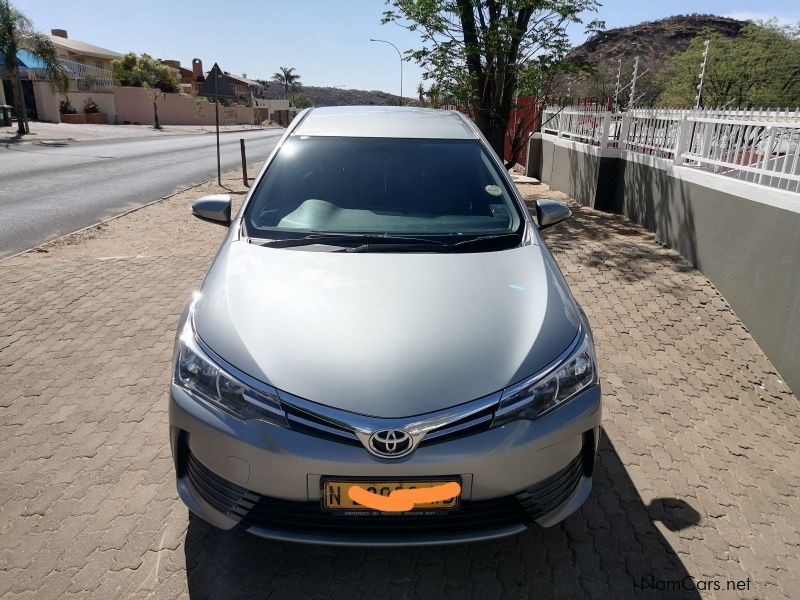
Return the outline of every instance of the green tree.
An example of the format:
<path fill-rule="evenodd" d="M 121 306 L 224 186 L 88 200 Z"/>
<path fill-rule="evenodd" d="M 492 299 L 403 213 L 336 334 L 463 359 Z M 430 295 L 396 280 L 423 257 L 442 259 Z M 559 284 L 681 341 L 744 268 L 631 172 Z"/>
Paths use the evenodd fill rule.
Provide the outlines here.
<path fill-rule="evenodd" d="M 291 96 L 290 102 L 296 107 L 303 109 L 308 108 L 314 106 L 313 101 L 304 94 L 295 94 Z"/>
<path fill-rule="evenodd" d="M 272 77 L 272 81 L 277 83 L 284 87 L 285 94 L 285 98 L 289 99 L 289 92 L 299 90 L 302 86 L 300 82 L 301 76 L 295 72 L 295 68 L 280 67 L 278 72 L 275 72 Z"/>
<path fill-rule="evenodd" d="M 18 134 L 23 135 L 29 133 L 27 114 L 20 75 L 17 54 L 19 50 L 24 49 L 29 51 L 43 62 L 49 78 L 60 92 L 66 92 L 69 86 L 68 73 L 61 63 L 55 47 L 49 37 L 34 30 L 30 20 L 7 0 L 0 0 L 0 55 L 8 71 L 12 84 L 12 95 L 18 123 Z"/>
<path fill-rule="evenodd" d="M 118 85 L 135 87 L 156 88 L 165 93 L 179 91 L 180 87 L 176 74 L 172 68 L 145 53 L 139 56 L 131 51 L 119 59 L 112 62 L 113 79 Z"/>
<path fill-rule="evenodd" d="M 594 67 L 587 63 L 564 58 L 564 54 L 557 53 L 549 55 L 540 55 L 521 68 L 518 87 L 518 96 L 527 98 L 526 102 L 515 102 L 512 122 L 506 134 L 510 150 L 510 157 L 506 162 L 509 167 L 516 163 L 517 158 L 527 143 L 527 133 L 540 127 L 542 110 L 549 104 L 556 103 L 563 97 L 563 90 L 568 87 L 567 82 L 585 76 L 594 72 Z"/>
<path fill-rule="evenodd" d="M 694 39 L 687 50 L 671 58 L 660 77 L 663 87 L 657 102 L 662 106 L 679 107 L 694 106 L 704 41 L 710 40 L 701 104 L 708 107 L 728 106 L 743 107 L 766 106 L 796 106 L 800 104 L 800 41 L 797 37 L 797 28 L 779 26 L 774 22 L 748 24 L 742 30 L 741 35 L 735 38 L 726 38 L 714 32 L 703 32 Z"/>
<path fill-rule="evenodd" d="M 407 52 L 406 56 L 421 65 L 445 95 L 468 107 L 475 122 L 496 152 L 502 156 L 510 118 L 521 78 L 535 79 L 543 77 L 531 75 L 532 71 L 544 67 L 553 73 L 555 64 L 563 59 L 570 47 L 566 29 L 569 25 L 581 23 L 581 13 L 596 11 L 598 4 L 597 0 L 388 0 L 391 9 L 384 13 L 382 23 L 394 23 L 420 34 L 423 48 Z M 588 28 L 594 30 L 602 24 L 593 21 Z"/>

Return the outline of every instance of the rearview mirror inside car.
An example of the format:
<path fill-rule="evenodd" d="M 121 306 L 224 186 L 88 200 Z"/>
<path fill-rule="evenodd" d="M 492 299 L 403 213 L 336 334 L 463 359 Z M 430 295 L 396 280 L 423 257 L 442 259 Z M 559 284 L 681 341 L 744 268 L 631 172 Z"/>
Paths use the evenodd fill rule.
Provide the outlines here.
<path fill-rule="evenodd" d="M 201 219 L 228 226 L 231 221 L 231 197 L 226 194 L 215 194 L 202 197 L 193 203 L 192 207 L 192 211 L 195 216 Z"/>
<path fill-rule="evenodd" d="M 571 210 L 564 203 L 550 199 L 540 199 L 536 201 L 536 209 L 538 222 L 541 229 L 545 229 L 563 221 L 572 215 Z"/>

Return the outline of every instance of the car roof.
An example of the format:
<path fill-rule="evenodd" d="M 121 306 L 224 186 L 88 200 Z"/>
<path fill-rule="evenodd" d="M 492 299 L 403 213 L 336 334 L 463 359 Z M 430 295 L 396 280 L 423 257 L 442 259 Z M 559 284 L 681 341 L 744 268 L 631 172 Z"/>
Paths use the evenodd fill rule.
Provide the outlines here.
<path fill-rule="evenodd" d="M 462 139 L 476 139 L 477 135 L 464 118 L 457 111 L 408 107 L 378 106 L 340 106 L 315 108 L 301 116 L 302 120 L 292 132 L 291 136 L 332 136 L 355 137 L 393 138 Z"/>

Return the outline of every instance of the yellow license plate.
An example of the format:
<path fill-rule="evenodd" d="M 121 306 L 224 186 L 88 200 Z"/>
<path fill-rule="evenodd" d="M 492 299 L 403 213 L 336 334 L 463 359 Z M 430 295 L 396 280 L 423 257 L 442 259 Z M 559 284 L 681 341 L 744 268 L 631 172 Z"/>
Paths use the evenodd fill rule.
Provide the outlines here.
<path fill-rule="evenodd" d="M 451 479 L 410 481 L 341 480 L 329 479 L 322 479 L 322 504 L 325 509 L 334 511 L 369 512 L 383 512 L 370 507 L 360 504 L 351 498 L 349 491 L 353 486 L 357 486 L 369 493 L 387 497 L 395 490 L 409 490 L 427 488 L 449 484 L 458 483 L 460 488 L 460 481 L 456 478 Z M 448 511 L 458 507 L 461 493 L 449 499 L 432 502 L 415 502 L 412 510 L 402 512 L 427 512 Z"/>

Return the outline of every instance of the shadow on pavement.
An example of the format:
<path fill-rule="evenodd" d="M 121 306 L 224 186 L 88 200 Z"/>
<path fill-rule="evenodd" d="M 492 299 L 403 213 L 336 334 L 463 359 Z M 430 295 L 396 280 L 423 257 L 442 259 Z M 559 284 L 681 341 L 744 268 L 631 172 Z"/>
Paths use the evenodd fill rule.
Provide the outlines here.
<path fill-rule="evenodd" d="M 602 434 L 592 495 L 582 509 L 558 526 L 549 529 L 537 528 L 511 538 L 475 544 L 398 549 L 382 548 L 373 549 L 311 546 L 268 541 L 237 530 L 221 531 L 192 516 L 184 544 L 189 593 L 192 599 L 213 598 L 369 598 L 553 598 L 701 598 L 692 585 L 686 567 L 654 524 L 659 521 L 672 532 L 694 526 L 701 517 L 690 505 L 680 499 L 662 498 L 645 506 L 608 438 Z"/>

